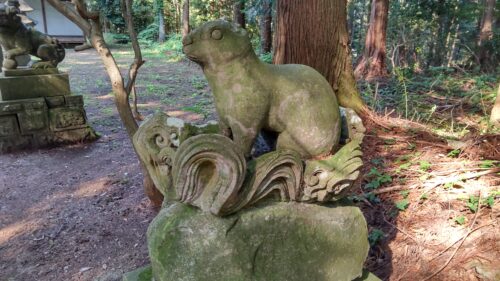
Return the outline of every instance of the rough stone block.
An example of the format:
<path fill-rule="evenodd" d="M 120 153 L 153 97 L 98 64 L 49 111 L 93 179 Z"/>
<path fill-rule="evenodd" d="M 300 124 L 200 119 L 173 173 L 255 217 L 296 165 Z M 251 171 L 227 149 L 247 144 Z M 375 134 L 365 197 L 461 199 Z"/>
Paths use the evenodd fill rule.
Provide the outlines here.
<path fill-rule="evenodd" d="M 81 96 L 72 96 L 68 100 L 63 96 L 56 96 L 54 97 L 44 97 L 33 99 L 28 99 L 9 101 L 0 101 L 0 152 L 4 152 L 30 148 L 37 148 L 62 144 L 96 140 L 97 136 L 94 131 L 87 123 L 85 111 L 83 105 L 83 100 Z M 66 105 L 69 101 L 70 106 Z"/>
<path fill-rule="evenodd" d="M 34 132 L 32 131 L 37 131 L 47 129 L 48 121 L 47 111 L 43 109 L 28 109 L 18 114 L 19 121 L 22 134 L 28 134 Z"/>
<path fill-rule="evenodd" d="M 6 137 L 12 135 L 19 135 L 19 126 L 17 122 L 17 119 L 15 115 L 9 115 L 5 116 L 0 116 L 0 137 Z"/>
<path fill-rule="evenodd" d="M 65 73 L 58 73 L 56 74 L 33 75 L 25 76 L 0 76 L 0 101 L 4 101 L 52 96 L 66 95 L 70 95 L 69 76 Z"/>
<path fill-rule="evenodd" d="M 5 69 L 3 70 L 4 76 L 8 77 L 12 77 L 37 75 L 56 74 L 60 73 L 57 68 L 44 68 L 46 69 L 38 68 L 18 68 L 16 69 Z"/>
<path fill-rule="evenodd" d="M 83 108 L 75 108 L 61 107 L 59 108 L 54 108 L 49 110 L 49 114 L 50 124 L 52 130 L 58 130 L 65 129 L 73 127 L 80 127 L 86 124 L 85 112 L 84 112 Z"/>
<path fill-rule="evenodd" d="M 0 150 L 1 152 L 5 152 L 22 149 L 33 147 L 35 146 L 34 141 L 31 135 L 27 136 L 19 136 L 19 135 L 14 138 L 12 137 L 0 137 Z"/>
<path fill-rule="evenodd" d="M 91 141 L 97 139 L 97 137 L 94 131 L 91 127 L 87 126 L 86 127 L 77 129 L 58 131 L 53 132 L 53 137 L 52 135 L 51 143 L 71 143 Z"/>
<path fill-rule="evenodd" d="M 46 109 L 47 107 L 44 99 L 40 98 L 35 99 L 27 100 L 23 101 L 24 109 L 27 110 L 37 109 L 42 110 Z"/>
<path fill-rule="evenodd" d="M 11 113 L 15 112 L 20 111 L 23 109 L 22 103 L 0 103 L 0 113 Z"/>
<path fill-rule="evenodd" d="M 56 96 L 52 97 L 45 97 L 46 102 L 49 108 L 54 108 L 58 107 L 63 106 L 65 105 L 65 101 L 64 96 Z"/>
<path fill-rule="evenodd" d="M 84 103 L 83 100 L 83 96 L 79 95 L 73 95 L 69 96 L 64 96 L 66 104 L 66 106 L 75 107 L 82 107 Z"/>
<path fill-rule="evenodd" d="M 369 249 L 366 222 L 359 208 L 348 206 L 322 206 L 311 204 L 287 203 L 276 203 L 263 207 L 249 208 L 231 216 L 220 218 L 180 203 L 176 203 L 163 209 L 151 224 L 148 230 L 148 244 L 154 281 L 177 281 L 181 280 L 200 281 L 212 280 L 265 281 L 288 281 L 321 280 L 350 281 L 362 275 L 362 268 Z"/>

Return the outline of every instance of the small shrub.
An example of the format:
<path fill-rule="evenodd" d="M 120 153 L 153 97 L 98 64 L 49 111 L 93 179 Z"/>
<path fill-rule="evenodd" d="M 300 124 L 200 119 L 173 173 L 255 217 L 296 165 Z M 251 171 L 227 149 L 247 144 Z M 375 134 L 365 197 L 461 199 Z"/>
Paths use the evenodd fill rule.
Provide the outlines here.
<path fill-rule="evenodd" d="M 103 35 L 104 37 L 105 42 L 113 44 L 126 44 L 130 42 L 130 38 L 129 35 L 125 34 L 110 33 L 106 33 Z"/>
<path fill-rule="evenodd" d="M 406 198 L 405 199 L 409 196 L 410 191 L 408 190 L 404 190 L 399 193 L 404 197 L 402 198 Z"/>
<path fill-rule="evenodd" d="M 460 155 L 461 151 L 460 149 L 455 149 L 451 151 L 447 154 L 447 156 L 452 158 L 456 158 Z"/>
<path fill-rule="evenodd" d="M 498 166 L 499 161 L 491 160 L 483 160 L 479 165 L 480 168 L 494 168 L 497 164 Z"/>
<path fill-rule="evenodd" d="M 466 204 L 469 209 L 472 213 L 474 213 L 478 210 L 479 204 L 479 197 L 472 195 L 471 196 L 470 195 Z"/>
<path fill-rule="evenodd" d="M 267 63 L 272 63 L 273 58 L 272 53 L 264 53 L 259 55 L 260 60 L 261 60 Z"/>
<path fill-rule="evenodd" d="M 424 171 L 428 171 L 430 170 L 432 165 L 427 161 L 423 160 L 419 162 L 420 170 Z"/>
<path fill-rule="evenodd" d="M 465 220 L 466 220 L 465 216 L 461 215 L 456 217 L 455 217 L 454 221 L 458 224 L 461 225 L 465 224 Z"/>
<path fill-rule="evenodd" d="M 395 207 L 400 210 L 402 211 L 406 210 L 409 205 L 409 201 L 408 199 L 405 199 L 395 202 Z"/>
<path fill-rule="evenodd" d="M 159 32 L 159 26 L 155 23 L 149 25 L 138 34 L 138 39 L 141 40 L 145 40 L 149 41 L 154 42 L 158 40 Z"/>
<path fill-rule="evenodd" d="M 373 178 L 370 182 L 365 185 L 365 188 L 370 189 L 375 189 L 386 183 L 392 182 L 392 177 L 386 174 L 383 174 L 378 171 L 377 168 L 374 167 L 373 166 L 368 174 L 369 177 L 373 177 Z"/>
<path fill-rule="evenodd" d="M 384 233 L 382 230 L 375 228 L 369 233 L 368 237 L 369 243 L 372 247 L 377 244 L 383 239 L 385 234 Z"/>
<path fill-rule="evenodd" d="M 428 194 L 427 193 L 423 193 L 420 197 L 420 200 L 424 201 L 422 200 L 427 200 L 428 198 Z"/>

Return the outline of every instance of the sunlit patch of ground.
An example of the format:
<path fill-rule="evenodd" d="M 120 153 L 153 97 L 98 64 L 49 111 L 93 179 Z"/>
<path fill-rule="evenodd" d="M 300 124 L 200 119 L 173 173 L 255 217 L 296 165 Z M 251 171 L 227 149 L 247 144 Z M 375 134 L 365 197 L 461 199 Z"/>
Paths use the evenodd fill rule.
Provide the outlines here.
<path fill-rule="evenodd" d="M 415 126 L 410 122 L 388 118 L 375 120 L 386 128 L 368 121 L 368 135 L 364 142 L 365 170 L 364 180 L 358 187 L 358 195 L 353 198 L 362 208 L 368 220 L 371 240 L 373 245 L 366 266 L 384 279 L 391 280 L 482 280 L 493 280 L 486 276 L 498 274 L 497 265 L 500 255 L 500 229 L 498 222 L 500 207 L 500 154 L 483 146 L 478 147 L 476 142 L 464 142 L 461 149 L 455 149 L 445 140 L 430 132 L 423 126 Z M 490 145 L 500 147 L 500 138 L 486 137 Z"/>

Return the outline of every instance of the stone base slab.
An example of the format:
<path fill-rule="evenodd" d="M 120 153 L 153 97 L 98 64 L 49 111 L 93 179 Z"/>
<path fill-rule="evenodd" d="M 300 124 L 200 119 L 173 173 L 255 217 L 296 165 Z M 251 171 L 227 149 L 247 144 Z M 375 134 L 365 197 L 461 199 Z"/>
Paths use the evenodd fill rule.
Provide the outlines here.
<path fill-rule="evenodd" d="M 155 281 L 172 281 L 187 280 L 196 281 L 219 280 L 258 281 L 288 281 L 321 280 L 349 281 L 363 276 L 362 268 L 369 249 L 366 222 L 360 210 L 356 207 L 336 205 L 321 206 L 313 204 L 285 203 L 273 203 L 245 209 L 236 214 L 222 218 L 203 212 L 193 207 L 179 203 L 174 203 L 163 208 L 148 228 L 148 245 L 153 277 Z M 147 279 L 125 279 L 126 281 Z"/>
<path fill-rule="evenodd" d="M 27 69 L 29 70 L 17 70 L 7 71 L 2 75 L 0 75 L 0 101 L 8 101 L 24 99 L 29 99 L 43 97 L 57 96 L 70 95 L 69 77 L 67 73 L 51 73 L 38 75 L 38 70 Z"/>
<path fill-rule="evenodd" d="M 83 97 L 79 95 L 69 95 L 67 96 L 57 96 L 7 101 L 0 101 L 0 152 L 5 152 L 23 149 L 37 148 L 55 145 L 91 141 L 97 138 L 93 129 L 88 125 L 85 111 L 83 105 Z"/>
<path fill-rule="evenodd" d="M 48 68 L 44 69 L 38 68 L 39 69 L 24 67 L 26 68 L 19 67 L 16 69 L 3 69 L 3 73 L 5 77 L 11 77 L 16 76 L 14 77 L 23 76 L 41 75 L 52 74 L 58 74 L 60 73 L 58 69 L 56 68 Z"/>

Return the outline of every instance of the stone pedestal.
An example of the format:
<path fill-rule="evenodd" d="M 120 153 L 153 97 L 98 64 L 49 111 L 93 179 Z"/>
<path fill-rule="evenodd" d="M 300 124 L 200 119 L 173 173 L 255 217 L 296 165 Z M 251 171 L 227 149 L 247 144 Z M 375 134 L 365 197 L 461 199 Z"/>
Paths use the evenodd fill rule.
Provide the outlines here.
<path fill-rule="evenodd" d="M 88 125 L 85 111 L 83 105 L 83 98 L 79 95 L 72 95 L 70 91 L 69 80 L 67 73 L 60 73 L 55 69 L 44 70 L 40 69 L 21 69 L 17 70 L 6 70 L 0 77 L 0 152 L 30 148 L 36 148 L 53 145 L 94 140 L 96 135 L 93 129 Z"/>
<path fill-rule="evenodd" d="M 360 210 L 356 207 L 336 205 L 321 206 L 312 204 L 286 203 L 277 203 L 246 209 L 234 215 L 222 218 L 214 216 L 187 205 L 175 203 L 160 212 L 148 229 L 148 243 L 151 265 L 125 275 L 123 280 L 131 281 L 167 281 L 189 280 L 196 281 L 214 280 L 265 281 L 269 280 L 278 281 L 331 280 L 339 281 L 362 280 L 379 280 L 375 277 L 363 273 L 363 265 L 369 249 L 366 222 Z"/>

